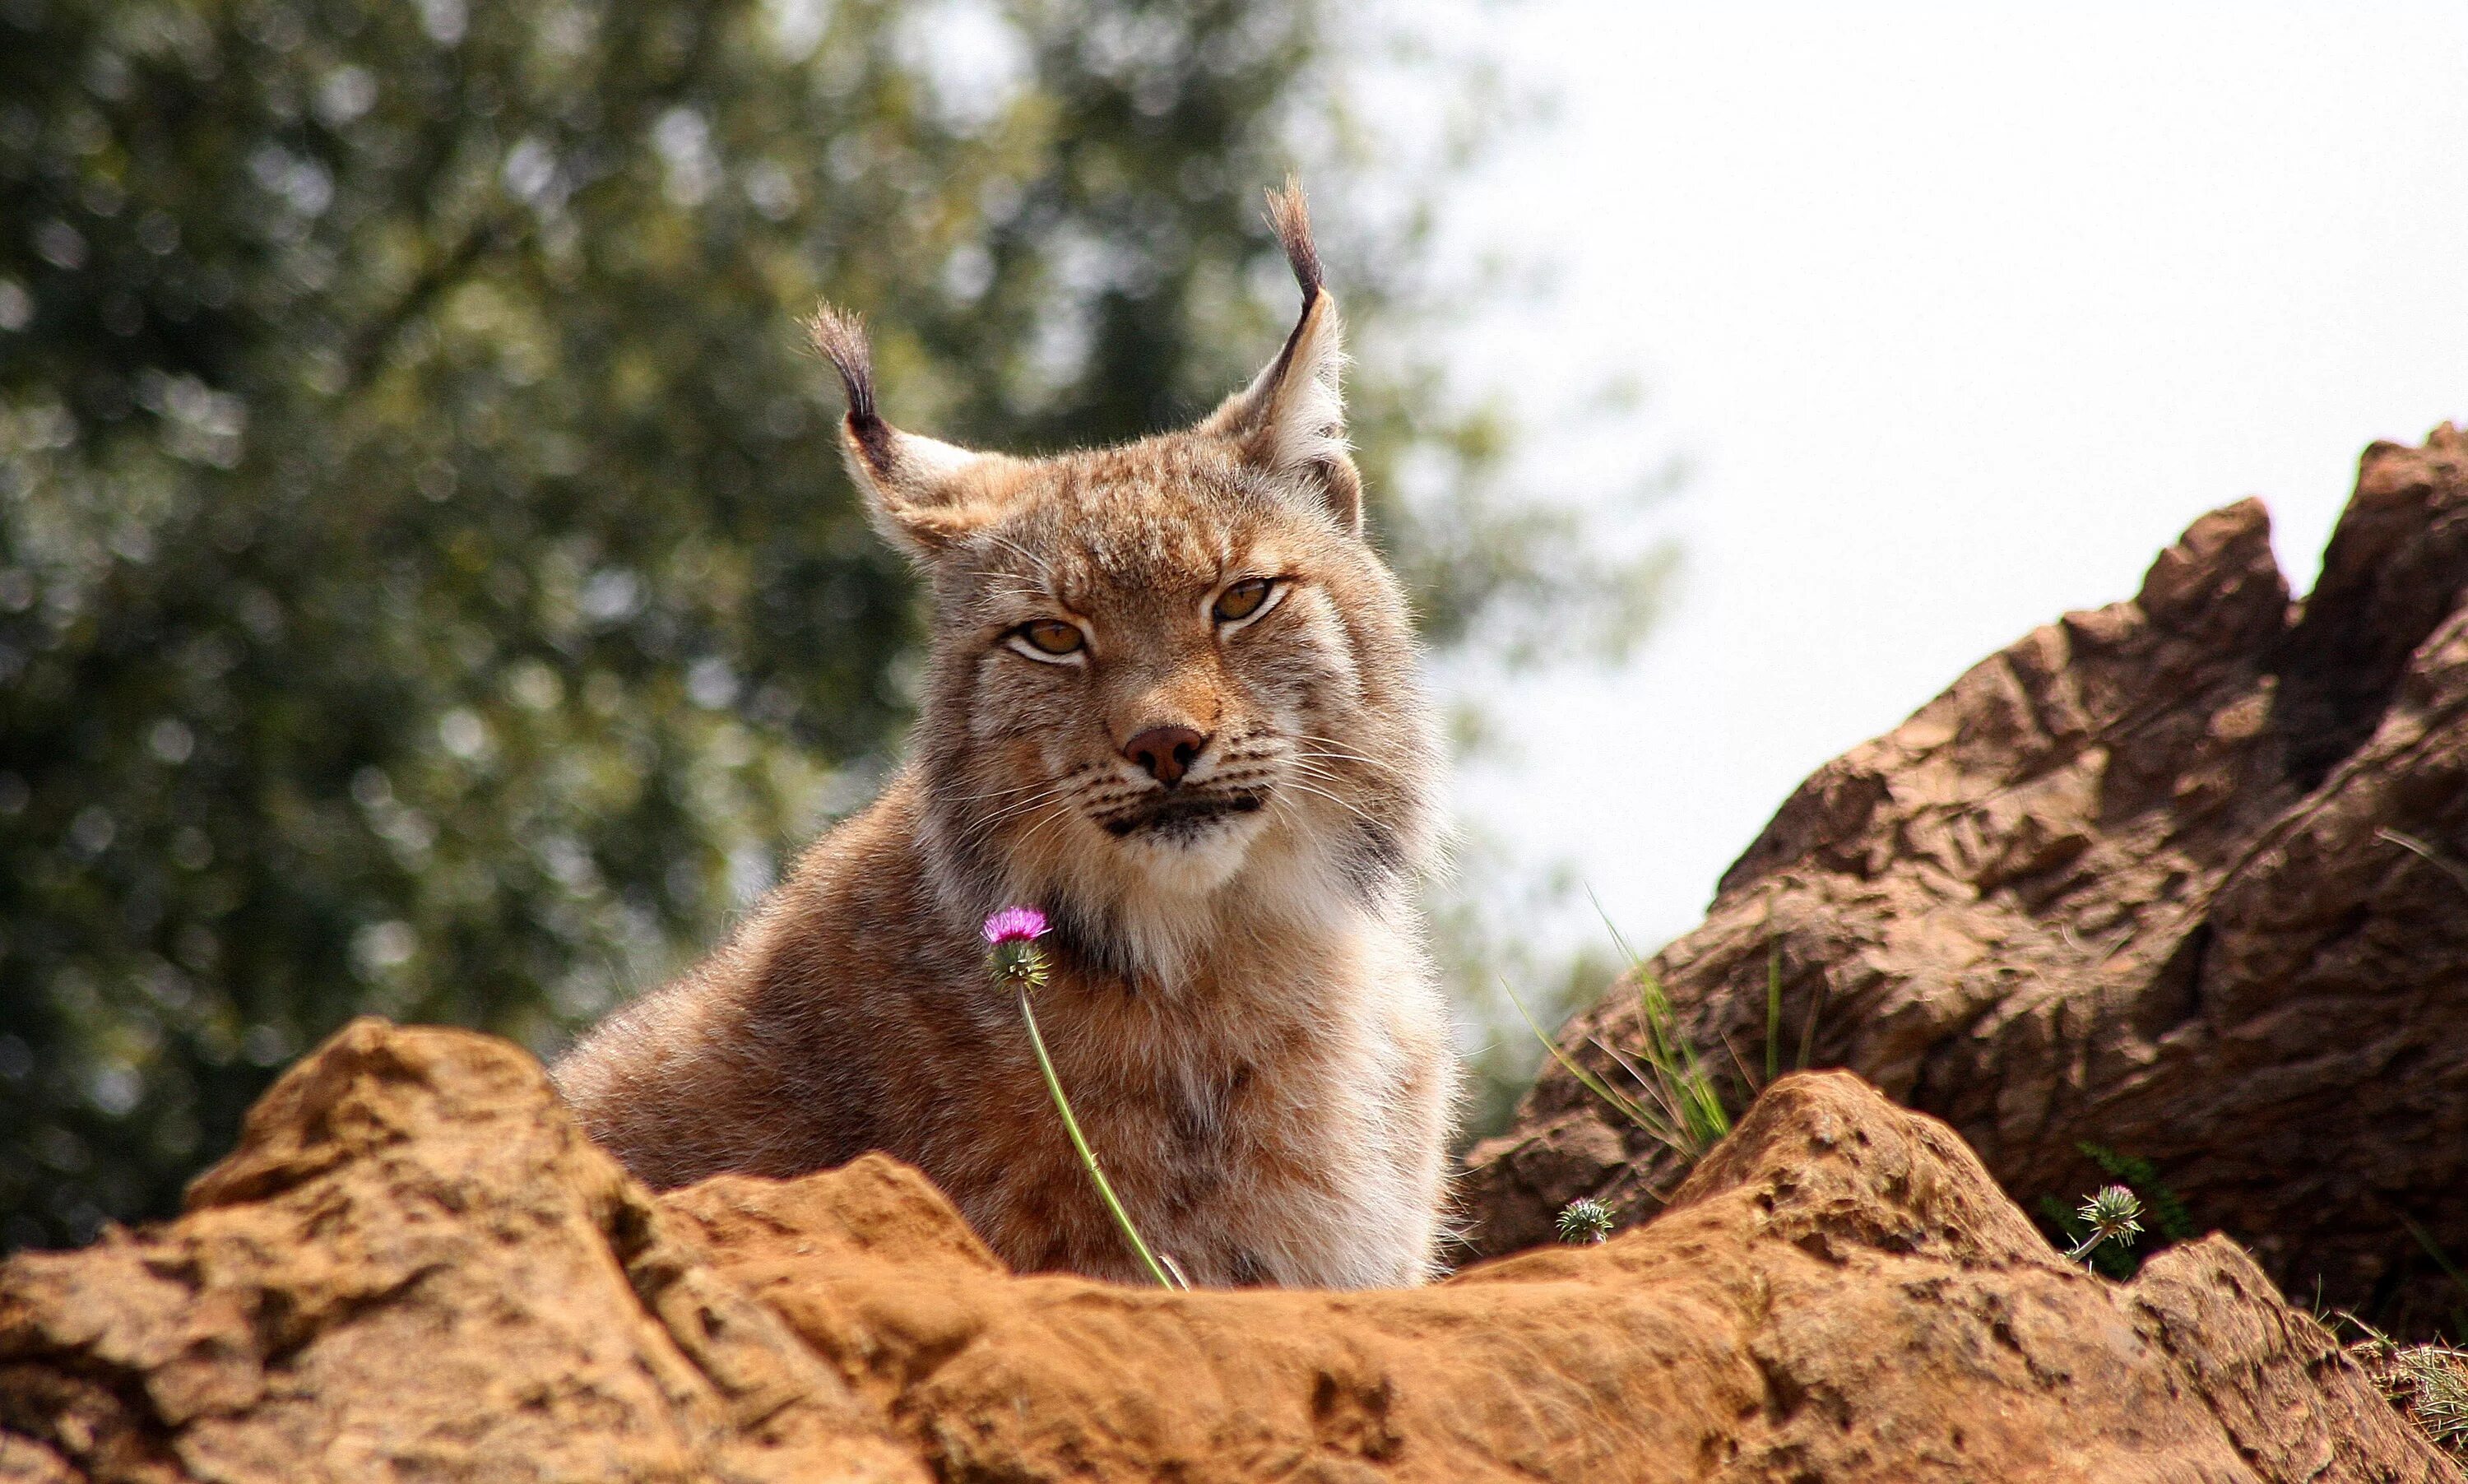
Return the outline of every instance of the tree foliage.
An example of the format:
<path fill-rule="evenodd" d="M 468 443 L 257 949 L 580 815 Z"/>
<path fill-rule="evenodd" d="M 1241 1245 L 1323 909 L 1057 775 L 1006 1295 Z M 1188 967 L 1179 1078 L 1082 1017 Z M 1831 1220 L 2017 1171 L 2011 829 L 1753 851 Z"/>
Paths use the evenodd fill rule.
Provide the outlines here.
<path fill-rule="evenodd" d="M 1291 305 L 1256 201 L 1291 163 L 1302 124 L 1331 113 L 1328 18 L 1308 0 L 1032 0 L 986 9 L 872 0 L 568 0 L 489 8 L 455 0 L 7 0 L 0 4 L 0 1244 L 85 1239 L 103 1218 L 161 1214 L 282 1062 L 358 1011 L 487 1027 L 545 1047 L 711 937 L 789 850 L 866 795 L 908 712 L 918 614 L 908 574 L 870 536 L 836 463 L 834 400 L 792 325 L 823 295 L 869 313 L 892 414 L 942 437 L 1021 449 L 1134 436 L 1194 415 L 1263 356 Z M 1428 508 L 1385 510 L 1383 527 L 1444 638 L 1507 595 L 1569 591 L 1573 535 L 1499 504 L 1480 420 L 1412 410 L 1410 375 L 1364 381 L 1369 472 L 1421 457 L 1449 470 Z M 1400 322 L 1388 275 L 1343 253 L 1357 325 Z"/>

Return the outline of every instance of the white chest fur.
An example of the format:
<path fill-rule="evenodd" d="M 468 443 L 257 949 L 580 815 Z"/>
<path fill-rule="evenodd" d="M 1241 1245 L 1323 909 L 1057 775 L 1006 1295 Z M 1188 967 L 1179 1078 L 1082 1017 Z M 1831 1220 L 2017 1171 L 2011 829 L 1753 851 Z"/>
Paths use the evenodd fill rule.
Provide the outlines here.
<path fill-rule="evenodd" d="M 1270 1084 L 1225 1102 L 1223 1127 L 1212 1130 L 1223 1168 L 1202 1198 L 1178 1211 L 1162 1212 L 1155 1243 L 1171 1252 L 1179 1244 L 1222 1281 L 1264 1280 L 1285 1286 L 1349 1288 L 1412 1285 L 1430 1275 L 1443 1212 L 1443 1162 L 1457 1085 L 1447 1012 L 1417 942 L 1399 924 L 1365 916 L 1281 975 L 1291 982 L 1254 985 L 1257 995 L 1217 1053 L 1222 1058 L 1273 1036 L 1285 1043 L 1285 1062 Z M 1214 1069 L 1194 1064 L 1181 1074 L 1201 1085 Z M 1256 1023 L 1291 1018 L 1287 1026 Z"/>

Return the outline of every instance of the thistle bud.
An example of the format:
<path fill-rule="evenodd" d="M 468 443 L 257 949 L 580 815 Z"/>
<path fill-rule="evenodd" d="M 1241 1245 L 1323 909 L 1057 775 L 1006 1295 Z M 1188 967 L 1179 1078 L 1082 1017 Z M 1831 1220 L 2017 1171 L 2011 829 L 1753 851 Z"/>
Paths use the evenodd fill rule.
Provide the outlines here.
<path fill-rule="evenodd" d="M 1046 982 L 1049 965 L 1035 942 L 1050 929 L 1044 915 L 1035 906 L 1014 905 L 992 914 L 983 923 L 982 935 L 988 947 L 988 964 L 996 982 L 1009 987 L 1039 988 Z"/>
<path fill-rule="evenodd" d="M 1612 1228 L 1614 1218 L 1607 1205 L 1590 1198 L 1582 1198 L 1568 1203 L 1558 1216 L 1557 1224 L 1560 1241 L 1572 1244 L 1598 1244 L 1607 1240 Z"/>
<path fill-rule="evenodd" d="M 2129 1240 L 2141 1230 L 2137 1219 L 2141 1209 L 2138 1199 L 2129 1188 L 2121 1185 L 2111 1185 L 2100 1190 L 2080 1209 L 2079 1216 L 2100 1241 Z"/>
<path fill-rule="evenodd" d="M 2084 1262 L 2103 1244 L 2114 1242 L 2121 1245 L 2131 1245 L 2133 1238 L 2141 1231 L 2138 1221 L 2141 1204 L 2132 1190 L 2122 1185 L 2110 1185 L 2096 1192 L 2076 1213 L 2088 1231 L 2082 1241 L 2065 1254 L 2071 1259 Z"/>

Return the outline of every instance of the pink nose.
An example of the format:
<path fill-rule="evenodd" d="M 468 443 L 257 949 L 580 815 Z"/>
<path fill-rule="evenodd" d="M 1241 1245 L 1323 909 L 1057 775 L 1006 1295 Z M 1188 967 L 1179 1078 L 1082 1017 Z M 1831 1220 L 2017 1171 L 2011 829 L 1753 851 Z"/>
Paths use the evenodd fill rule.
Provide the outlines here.
<path fill-rule="evenodd" d="M 1168 788 L 1176 788 L 1209 742 L 1211 738 L 1187 726 L 1171 725 L 1147 728 L 1135 735 L 1122 746 L 1122 754 Z"/>

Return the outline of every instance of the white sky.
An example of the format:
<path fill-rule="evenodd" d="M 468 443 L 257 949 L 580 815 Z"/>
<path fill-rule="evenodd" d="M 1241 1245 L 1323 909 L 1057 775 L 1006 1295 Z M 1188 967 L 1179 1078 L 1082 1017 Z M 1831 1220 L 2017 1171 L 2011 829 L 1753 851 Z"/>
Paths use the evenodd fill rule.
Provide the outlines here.
<path fill-rule="evenodd" d="M 1534 860 L 1572 861 L 1627 930 L 1656 942 L 1695 924 L 1717 877 L 1805 773 L 1916 709 L 1971 663 L 2062 611 L 2132 596 L 2150 559 L 2200 513 L 2254 492 L 2271 504 L 2282 562 L 2302 589 L 2365 443 L 2468 419 L 2468 4 L 1997 7 L 1550 2 L 1485 12 L 1512 78 L 1560 96 L 1558 120 L 1522 132 L 1454 202 L 1452 237 L 1546 259 L 1554 292 L 1466 329 L 1482 379 L 1512 383 L 1539 422 L 1617 373 L 1642 377 L 1649 403 L 1634 424 L 1542 469 L 1570 491 L 1603 490 L 1678 451 L 1695 469 L 1680 497 L 1653 516 L 1681 536 L 1687 566 L 1676 609 L 1628 673 L 1568 672 L 1523 686 L 1502 710 L 1523 755 L 1465 776 L 1461 807 Z"/>

